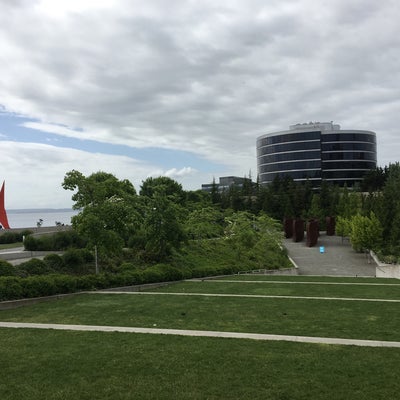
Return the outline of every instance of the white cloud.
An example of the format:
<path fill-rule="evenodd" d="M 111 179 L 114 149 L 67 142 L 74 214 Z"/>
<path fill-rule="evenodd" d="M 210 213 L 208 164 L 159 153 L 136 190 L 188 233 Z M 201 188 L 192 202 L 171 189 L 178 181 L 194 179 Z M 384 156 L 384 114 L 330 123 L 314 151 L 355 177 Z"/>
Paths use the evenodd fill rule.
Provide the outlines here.
<path fill-rule="evenodd" d="M 19 143 L 8 141 L 0 141 L 0 158 L 5 166 L 0 175 L 0 182 L 6 181 L 6 209 L 33 208 L 67 208 L 72 206 L 72 192 L 64 190 L 61 185 L 66 173 L 73 169 L 78 170 L 87 176 L 98 171 L 105 171 L 113 174 L 119 179 L 127 179 L 131 181 L 138 193 L 143 181 L 149 177 L 168 176 L 182 184 L 185 190 L 197 190 L 201 188 L 201 183 L 212 182 L 212 175 L 198 171 L 194 168 L 188 166 L 180 169 L 174 168 L 167 170 L 158 169 L 153 165 L 123 156 L 109 155 L 97 153 L 89 153 L 84 151 L 67 148 L 61 148 L 48 144 L 26 143 Z M 226 171 L 221 171 L 222 175 L 226 175 Z"/>
<path fill-rule="evenodd" d="M 399 112 L 400 46 L 398 31 L 400 9 L 396 0 L 334 0 L 317 4 L 312 0 L 260 1 L 206 1 L 164 0 L 42 1 L 19 0 L 0 4 L 0 61 L 2 68 L 0 79 L 0 99 L 6 110 L 29 116 L 40 122 L 30 123 L 29 127 L 64 136 L 122 144 L 138 148 L 157 147 L 189 151 L 213 161 L 224 162 L 227 171 L 241 176 L 250 169 L 255 173 L 255 140 L 258 135 L 270 131 L 286 129 L 291 124 L 313 120 L 334 121 L 349 129 L 368 129 L 376 131 L 381 144 L 378 150 L 380 162 L 387 163 L 397 158 L 400 141 L 397 131 L 397 116 Z"/>

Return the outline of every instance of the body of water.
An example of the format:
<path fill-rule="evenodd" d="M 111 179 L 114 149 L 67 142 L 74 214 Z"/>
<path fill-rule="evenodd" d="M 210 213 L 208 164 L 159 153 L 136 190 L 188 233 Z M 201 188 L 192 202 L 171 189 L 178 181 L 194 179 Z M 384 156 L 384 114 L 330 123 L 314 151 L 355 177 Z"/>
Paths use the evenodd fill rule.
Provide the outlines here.
<path fill-rule="evenodd" d="M 56 222 L 66 225 L 71 225 L 71 218 L 79 212 L 78 210 L 66 209 L 28 209 L 24 210 L 7 210 L 8 221 L 11 228 L 30 228 L 37 227 L 37 223 L 41 218 L 43 227 L 49 227 L 56 226 Z"/>

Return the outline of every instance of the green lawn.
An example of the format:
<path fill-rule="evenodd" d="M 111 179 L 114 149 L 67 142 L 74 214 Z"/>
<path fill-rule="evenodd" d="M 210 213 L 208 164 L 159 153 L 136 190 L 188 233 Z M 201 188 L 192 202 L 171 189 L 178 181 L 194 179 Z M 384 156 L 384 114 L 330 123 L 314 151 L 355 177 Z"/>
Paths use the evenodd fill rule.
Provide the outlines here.
<path fill-rule="evenodd" d="M 396 399 L 400 391 L 398 368 L 400 361 L 400 349 L 261 341 L 109 332 L 87 332 L 0 328 L 0 400 L 83 399 L 213 399 L 363 400 Z M 95 292 L 0 312 L 0 321 L 34 322 L 211 330 L 400 341 L 399 303 L 357 301 L 264 298 L 166 295 L 152 292 L 139 294 L 101 294 Z M 241 276 L 233 279 L 273 280 L 277 282 L 184 282 L 161 288 L 160 291 L 186 292 L 193 291 L 245 294 L 269 291 L 280 294 L 298 295 L 304 291 L 334 296 L 397 298 L 399 286 L 351 285 L 320 285 L 318 281 L 351 283 L 353 279 L 316 278 L 313 284 L 300 284 L 314 277 Z M 396 281 L 367 279 L 363 283 L 400 283 Z M 286 284 L 281 280 L 298 282 Z"/>
<path fill-rule="evenodd" d="M 384 400 L 397 398 L 400 391 L 398 368 L 400 364 L 400 349 L 370 348 L 278 342 L 261 342 L 246 340 L 115 333 L 43 331 L 32 330 L 0 329 L 0 392 L 2 400 L 71 399 L 88 400 L 119 399 L 172 399 L 176 400 L 199 399 L 236 399 L 263 400 L 267 399 L 314 400 Z"/>
<path fill-rule="evenodd" d="M 157 294 L 98 294 L 94 293 L 65 298 L 54 302 L 43 303 L 17 309 L 0 311 L 0 321 L 7 321 L 97 325 L 148 327 L 179 329 L 209 330 L 330 337 L 400 341 L 399 320 L 393 316 L 398 315 L 400 303 L 367 302 L 359 301 L 279 299 L 197 296 L 181 296 Z"/>
<path fill-rule="evenodd" d="M 349 285 L 339 284 L 335 285 L 331 284 L 321 284 L 309 282 L 296 283 L 289 281 L 285 283 L 277 281 L 269 281 L 251 280 L 243 282 L 230 281 L 204 280 L 202 281 L 189 281 L 174 285 L 163 287 L 154 291 L 166 292 L 199 293 L 241 294 L 256 295 L 283 296 L 329 297 L 340 298 L 383 299 L 389 299 L 400 300 L 400 284 L 389 286 L 381 285 L 357 284 Z"/>
<path fill-rule="evenodd" d="M 393 284 L 400 285 L 400 280 L 398 279 L 366 277 L 351 277 L 329 276 L 321 277 L 323 276 L 297 275 L 286 275 L 252 274 L 234 274 L 236 275 L 225 276 L 211 279 L 226 280 L 243 280 L 266 281 L 282 281 L 305 282 L 320 282 L 343 283 L 360 283 L 389 284 Z"/>
<path fill-rule="evenodd" d="M 11 249 L 21 247 L 23 247 L 23 242 L 19 242 L 15 243 L 5 244 L 0 244 L 0 250 Z"/>

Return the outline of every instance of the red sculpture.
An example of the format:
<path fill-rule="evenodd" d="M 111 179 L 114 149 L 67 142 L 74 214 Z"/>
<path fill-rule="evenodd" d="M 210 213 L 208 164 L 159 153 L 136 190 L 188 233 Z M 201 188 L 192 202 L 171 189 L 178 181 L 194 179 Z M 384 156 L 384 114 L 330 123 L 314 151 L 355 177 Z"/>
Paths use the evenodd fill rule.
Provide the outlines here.
<path fill-rule="evenodd" d="M 10 229 L 6 212 L 5 208 L 4 193 L 5 183 L 4 181 L 0 192 L 0 225 L 5 229 Z"/>

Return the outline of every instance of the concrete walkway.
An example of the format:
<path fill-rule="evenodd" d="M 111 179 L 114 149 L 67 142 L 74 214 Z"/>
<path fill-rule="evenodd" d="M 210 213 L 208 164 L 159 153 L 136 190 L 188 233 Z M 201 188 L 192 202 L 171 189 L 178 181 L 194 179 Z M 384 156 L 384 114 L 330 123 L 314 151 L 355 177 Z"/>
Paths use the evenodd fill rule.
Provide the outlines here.
<path fill-rule="evenodd" d="M 361 340 L 353 339 L 315 337 L 281 335 L 263 334 L 215 331 L 184 330 L 170 329 L 145 328 L 131 327 L 105 326 L 81 325 L 48 324 L 27 323 L 0 322 L 0 328 L 18 328 L 63 330 L 82 331 L 115 332 L 173 335 L 222 338 L 248 339 L 266 341 L 283 341 L 307 343 L 314 343 L 338 345 L 348 345 L 368 347 L 387 347 L 400 348 L 400 342 L 392 341 Z"/>
<path fill-rule="evenodd" d="M 63 253 L 59 251 L 25 251 L 24 247 L 18 247 L 14 248 L 0 250 L 0 259 L 6 260 L 6 261 L 15 266 L 28 261 L 33 258 L 42 259 L 47 255 L 55 253 L 60 255 Z"/>
<path fill-rule="evenodd" d="M 301 242 L 295 242 L 291 239 L 285 239 L 283 243 L 290 256 L 297 266 L 300 275 L 344 276 L 374 277 L 376 274 L 376 265 L 373 259 L 362 253 L 356 253 L 352 248 L 347 238 L 342 241 L 342 238 L 337 236 L 328 236 L 322 231 L 315 247 L 306 247 L 306 238 Z M 324 253 L 320 252 L 320 246 L 324 246 Z"/>
<path fill-rule="evenodd" d="M 220 297 L 250 298 L 262 298 L 285 299 L 319 300 L 340 301 L 351 301 L 374 302 L 385 302 L 400 303 L 400 299 L 390 299 L 368 298 L 358 298 L 328 297 L 306 296 L 298 296 L 276 295 L 262 295 L 240 294 L 230 294 L 208 293 L 184 292 L 136 292 L 118 291 L 98 290 L 100 291 L 88 292 L 84 293 L 91 294 L 114 294 L 137 295 L 153 295 L 186 296 Z"/>

